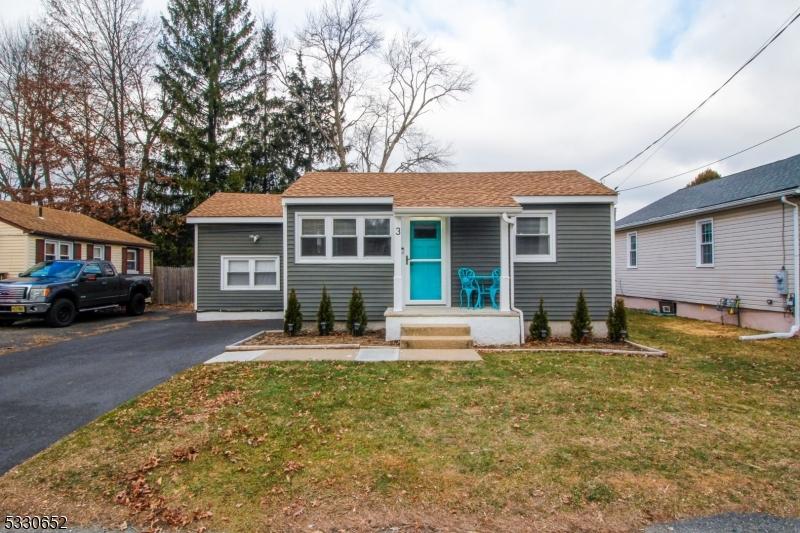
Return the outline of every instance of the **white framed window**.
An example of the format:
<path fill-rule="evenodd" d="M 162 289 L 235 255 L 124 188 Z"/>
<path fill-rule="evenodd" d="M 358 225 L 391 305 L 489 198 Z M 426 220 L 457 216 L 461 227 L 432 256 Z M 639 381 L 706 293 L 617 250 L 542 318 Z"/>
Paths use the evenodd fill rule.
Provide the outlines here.
<path fill-rule="evenodd" d="M 365 257 L 391 257 L 391 218 L 378 218 L 364 217 L 364 246 L 363 251 Z"/>
<path fill-rule="evenodd" d="M 92 250 L 92 258 L 97 259 L 105 259 L 105 247 L 102 245 L 93 245 Z"/>
<path fill-rule="evenodd" d="M 353 218 L 333 218 L 332 221 L 333 226 L 332 257 L 358 257 L 358 242 L 357 219 Z"/>
<path fill-rule="evenodd" d="M 555 211 L 526 211 L 525 213 L 516 217 L 514 247 L 514 259 L 518 262 L 556 262 L 556 220 Z"/>
<path fill-rule="evenodd" d="M 296 232 L 295 253 L 296 263 L 390 263 L 392 259 L 391 214 L 350 215 L 306 214 L 297 213 L 295 221 Z"/>
<path fill-rule="evenodd" d="M 280 269 L 278 256 L 221 256 L 221 290 L 279 290 L 279 273 Z"/>
<path fill-rule="evenodd" d="M 627 268 L 638 268 L 638 236 L 637 232 L 631 232 L 627 234 Z"/>
<path fill-rule="evenodd" d="M 299 222 L 301 240 L 299 250 L 302 257 L 327 257 L 326 219 L 318 217 L 301 218 Z"/>
<path fill-rule="evenodd" d="M 127 248 L 126 253 L 126 269 L 127 273 L 135 274 L 139 274 L 138 267 L 138 258 L 139 250 L 134 248 Z"/>
<path fill-rule="evenodd" d="M 73 258 L 73 242 L 64 241 L 46 240 L 44 248 L 44 261 L 55 260 L 69 260 Z"/>
<path fill-rule="evenodd" d="M 713 267 L 715 262 L 714 237 L 714 232 L 713 219 L 705 219 L 696 221 L 696 249 L 697 267 Z"/>

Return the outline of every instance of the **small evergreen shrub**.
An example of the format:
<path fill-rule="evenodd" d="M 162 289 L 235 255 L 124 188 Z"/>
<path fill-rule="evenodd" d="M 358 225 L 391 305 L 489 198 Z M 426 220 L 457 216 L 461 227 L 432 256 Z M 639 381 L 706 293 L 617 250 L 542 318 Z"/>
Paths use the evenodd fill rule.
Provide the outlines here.
<path fill-rule="evenodd" d="M 328 335 L 334 330 L 335 318 L 331 300 L 328 294 L 325 286 L 323 286 L 321 298 L 317 314 L 317 326 L 320 335 Z"/>
<path fill-rule="evenodd" d="M 530 337 L 534 340 L 547 340 L 551 335 L 551 331 L 547 314 L 543 306 L 543 298 L 540 298 L 539 307 L 532 320 L 529 330 Z M 544 336 L 543 336 L 542 332 L 546 332 Z"/>
<path fill-rule="evenodd" d="M 284 332 L 293 336 L 297 334 L 302 330 L 303 320 L 303 316 L 301 310 L 301 306 L 297 298 L 295 290 L 291 289 L 288 298 L 284 321 Z"/>
<path fill-rule="evenodd" d="M 571 324 L 571 337 L 574 342 L 581 342 L 591 336 L 592 330 L 591 318 L 586 300 L 582 289 L 577 298 L 575 311 L 570 322 Z"/>
<path fill-rule="evenodd" d="M 349 332 L 356 336 L 362 335 L 366 328 L 367 324 L 367 317 L 363 299 L 361 292 L 357 287 L 354 286 L 349 304 L 346 325 Z"/>
<path fill-rule="evenodd" d="M 617 298 L 614 305 L 609 311 L 607 321 L 608 335 L 610 342 L 622 342 L 627 334 L 627 314 L 623 299 Z"/>

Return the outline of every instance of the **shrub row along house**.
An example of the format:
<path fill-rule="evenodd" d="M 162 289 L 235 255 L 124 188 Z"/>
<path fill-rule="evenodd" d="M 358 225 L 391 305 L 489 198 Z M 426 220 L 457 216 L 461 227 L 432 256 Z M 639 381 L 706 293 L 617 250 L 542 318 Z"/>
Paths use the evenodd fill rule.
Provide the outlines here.
<path fill-rule="evenodd" d="M 9 201 L 0 201 L 0 277 L 15 276 L 36 263 L 46 260 L 79 259 L 102 259 L 111 261 L 120 273 L 150 274 L 153 263 L 153 244 L 141 238 L 82 214 Z"/>
<path fill-rule="evenodd" d="M 198 320 L 282 318 L 289 289 L 294 289 L 304 309 L 315 310 L 323 287 L 327 288 L 337 317 L 344 317 L 353 286 L 361 289 L 371 327 L 385 327 L 388 340 L 398 339 L 402 324 L 453 324 L 470 326 L 474 341 L 480 344 L 518 344 L 524 336 L 525 326 L 543 297 L 555 334 L 567 334 L 578 291 L 584 291 L 597 335 L 605 335 L 605 317 L 614 300 L 614 192 L 577 171 L 570 171 L 453 173 L 360 173 L 312 172 L 302 177 L 281 195 L 218 193 L 189 214 L 186 221 L 195 226 L 196 306 Z M 465 295 L 464 271 L 475 291 Z"/>
<path fill-rule="evenodd" d="M 796 217 L 800 198 L 800 154 L 709 182 L 679 190 L 618 221 L 616 234 L 617 292 L 624 297 L 628 308 L 657 309 L 665 313 L 707 320 L 723 321 L 769 331 L 788 331 L 796 320 L 793 314 L 798 289 L 797 260 L 798 238 Z"/>

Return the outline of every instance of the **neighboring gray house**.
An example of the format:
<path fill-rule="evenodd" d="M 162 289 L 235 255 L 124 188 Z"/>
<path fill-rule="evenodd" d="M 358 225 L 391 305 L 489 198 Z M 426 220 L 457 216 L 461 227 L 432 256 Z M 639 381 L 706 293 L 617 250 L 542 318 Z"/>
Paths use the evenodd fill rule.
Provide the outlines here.
<path fill-rule="evenodd" d="M 788 331 L 794 322 L 793 311 L 797 287 L 797 231 L 795 225 L 797 207 L 793 206 L 800 198 L 800 155 L 737 173 L 705 184 L 679 190 L 618 221 L 616 225 L 616 257 L 617 293 L 624 296 L 628 306 L 634 308 L 672 310 L 681 316 L 734 323 L 740 320 L 743 326 L 770 331 Z M 739 316 L 734 304 L 738 300 Z"/>
<path fill-rule="evenodd" d="M 518 344 L 523 337 L 525 324 L 543 298 L 555 332 L 566 333 L 578 292 L 584 289 L 597 334 L 605 334 L 604 318 L 614 298 L 613 267 L 614 192 L 577 171 L 546 171 L 542 172 L 418 173 L 360 173 L 312 172 L 302 177 L 281 196 L 279 212 L 277 195 L 216 195 L 189 214 L 188 221 L 196 225 L 197 303 L 198 319 L 277 317 L 282 313 L 289 289 L 295 289 L 307 319 L 314 319 L 323 285 L 328 288 L 338 320 L 344 320 L 353 286 L 362 291 L 372 327 L 385 327 L 388 339 L 398 339 L 402 324 L 467 324 L 477 344 Z M 487 297 L 481 310 L 463 306 L 458 268 L 471 268 L 490 285 L 492 271 L 498 269 L 495 308 Z M 269 287 L 260 284 L 260 280 L 277 284 Z"/>

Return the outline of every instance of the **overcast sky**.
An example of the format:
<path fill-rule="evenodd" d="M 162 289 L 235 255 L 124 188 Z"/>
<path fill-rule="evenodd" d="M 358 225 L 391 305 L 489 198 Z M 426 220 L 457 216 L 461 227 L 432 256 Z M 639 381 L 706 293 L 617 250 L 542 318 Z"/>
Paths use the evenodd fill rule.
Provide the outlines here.
<path fill-rule="evenodd" d="M 379 0 L 373 5 L 387 36 L 408 27 L 430 36 L 453 58 L 468 66 L 478 78 L 473 94 L 430 115 L 424 125 L 439 138 L 454 145 L 453 170 L 510 170 L 577 169 L 597 179 L 636 153 L 683 116 L 737 69 L 797 8 L 797 0 L 641 0 L 596 2 L 480 0 Z M 799 21 L 716 97 L 658 153 L 629 178 L 637 163 L 610 178 L 607 183 L 615 187 L 626 177 L 625 188 L 674 174 L 730 154 L 800 123 L 800 25 Z M 714 167 L 724 175 L 800 153 L 800 130 Z M 302 0 L 251 0 L 252 11 L 274 13 L 279 32 L 291 37 L 317 2 Z M 687 184 L 691 175 L 662 184 L 620 194 L 620 217 Z M 42 12 L 38 0 L 0 0 L 0 19 L 12 25 Z M 157 15 L 167 0 L 143 0 L 144 8 Z"/>

